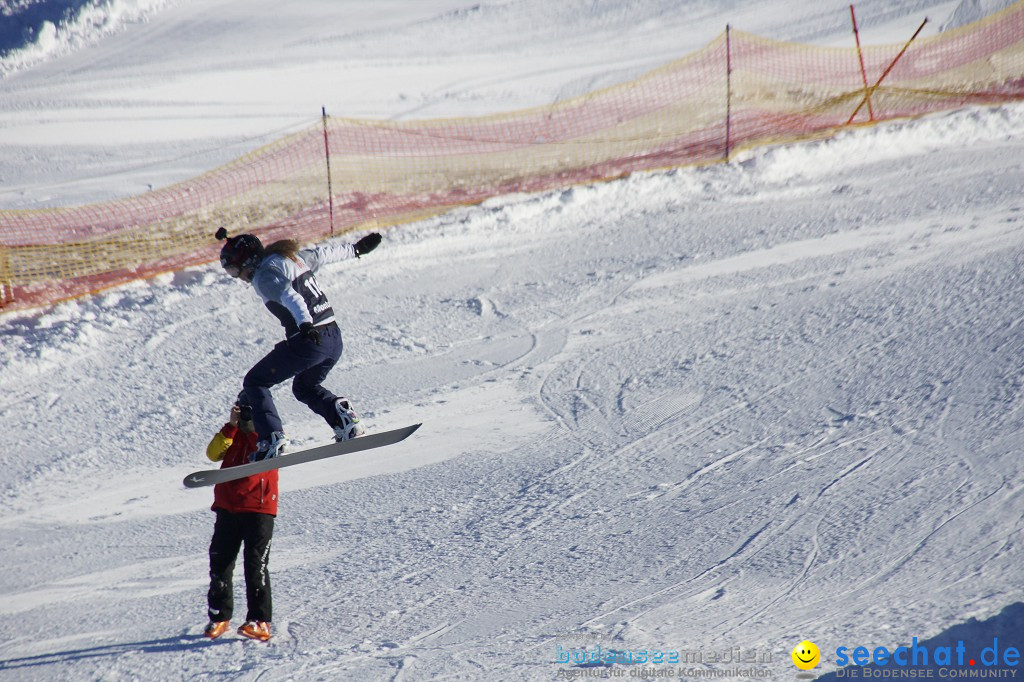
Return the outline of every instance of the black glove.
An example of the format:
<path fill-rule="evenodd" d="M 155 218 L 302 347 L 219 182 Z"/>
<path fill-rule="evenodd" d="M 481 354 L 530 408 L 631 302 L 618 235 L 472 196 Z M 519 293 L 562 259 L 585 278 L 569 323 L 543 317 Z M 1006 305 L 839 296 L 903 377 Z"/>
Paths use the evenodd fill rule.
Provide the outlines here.
<path fill-rule="evenodd" d="M 381 243 L 382 239 L 381 235 L 378 233 L 371 233 L 362 238 L 355 243 L 354 248 L 357 258 L 364 254 L 368 253 L 376 248 Z"/>
<path fill-rule="evenodd" d="M 321 345 L 321 336 L 319 330 L 310 322 L 304 322 L 300 325 L 299 330 L 300 334 L 306 338 L 314 342 L 317 346 Z"/>

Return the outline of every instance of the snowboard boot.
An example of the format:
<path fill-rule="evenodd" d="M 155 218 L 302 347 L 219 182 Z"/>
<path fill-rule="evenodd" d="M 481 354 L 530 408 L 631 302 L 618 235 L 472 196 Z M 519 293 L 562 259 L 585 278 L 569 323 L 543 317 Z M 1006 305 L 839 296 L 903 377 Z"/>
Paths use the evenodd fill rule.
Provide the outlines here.
<path fill-rule="evenodd" d="M 247 621 L 236 631 L 241 635 L 253 639 L 261 641 L 268 641 L 271 637 L 270 627 L 268 622 L 260 621 Z"/>
<path fill-rule="evenodd" d="M 276 457 L 283 454 L 287 441 L 282 433 L 276 431 L 271 433 L 269 439 L 261 440 L 257 443 L 257 449 L 250 457 L 250 461 L 254 462 Z"/>
<path fill-rule="evenodd" d="M 207 638 L 214 639 L 218 638 L 228 630 L 230 626 L 230 621 L 210 621 L 204 630 L 204 634 Z"/>
<path fill-rule="evenodd" d="M 335 403 L 335 407 L 338 417 L 338 422 L 333 428 L 336 442 L 346 441 L 361 436 L 365 434 L 365 429 L 362 424 L 358 415 L 351 406 L 348 400 L 344 398 L 339 398 Z"/>

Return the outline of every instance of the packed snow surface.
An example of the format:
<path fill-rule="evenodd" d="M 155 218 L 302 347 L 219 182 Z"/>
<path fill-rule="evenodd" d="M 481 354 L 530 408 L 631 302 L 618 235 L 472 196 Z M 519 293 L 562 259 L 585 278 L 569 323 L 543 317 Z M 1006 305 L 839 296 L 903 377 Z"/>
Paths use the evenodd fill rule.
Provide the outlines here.
<path fill-rule="evenodd" d="M 969 109 L 844 133 L 832 140 L 749 151 L 728 164 L 633 176 L 618 182 L 502 198 L 385 232 L 382 247 L 360 260 L 330 266 L 318 277 L 341 316 L 346 353 L 326 385 L 351 398 L 371 431 L 424 422 L 410 441 L 389 448 L 286 469 L 271 561 L 275 613 L 271 643 L 203 639 L 212 494 L 181 487 L 184 475 L 206 466 L 205 445 L 223 423 L 245 372 L 282 334 L 250 289 L 213 266 L 193 268 L 48 309 L 0 315 L 0 419 L 6 435 L 0 491 L 0 680 L 173 679 L 564 679 L 575 673 L 635 673 L 649 666 L 560 662 L 561 652 L 704 652 L 699 670 L 734 668 L 711 659 L 716 652 L 755 653 L 776 679 L 797 673 L 788 653 L 804 638 L 822 647 L 821 673 L 835 673 L 837 646 L 895 647 L 959 631 L 977 656 L 984 620 L 1006 646 L 1023 647 L 1024 444 L 1024 106 Z M 266 2 L 131 3 L 146 15 L 0 79 L 0 204 L 7 208 L 99 200 L 200 171 L 303 119 L 320 99 L 301 100 L 305 84 L 323 75 L 339 113 L 381 117 L 459 115 L 547 102 L 635 74 L 712 38 L 726 23 L 774 37 L 840 45 L 848 37 L 848 3 L 724 2 Z M 993 9 L 990 2 L 877 1 L 858 4 L 863 32 L 911 33 L 926 13 L 935 29 Z M 330 430 L 282 388 L 274 394 L 296 449 L 328 441 Z M 236 603 L 244 613 L 241 569 L 236 571 Z"/>

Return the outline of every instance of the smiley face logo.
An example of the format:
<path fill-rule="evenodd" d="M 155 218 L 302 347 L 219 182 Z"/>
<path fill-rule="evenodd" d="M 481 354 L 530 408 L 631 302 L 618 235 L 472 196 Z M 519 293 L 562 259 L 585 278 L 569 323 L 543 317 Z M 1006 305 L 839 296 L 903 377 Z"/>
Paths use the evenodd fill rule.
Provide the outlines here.
<path fill-rule="evenodd" d="M 801 670 L 810 670 L 817 666 L 820 661 L 820 651 L 814 643 L 807 640 L 803 640 L 794 648 L 791 655 L 794 664 Z"/>

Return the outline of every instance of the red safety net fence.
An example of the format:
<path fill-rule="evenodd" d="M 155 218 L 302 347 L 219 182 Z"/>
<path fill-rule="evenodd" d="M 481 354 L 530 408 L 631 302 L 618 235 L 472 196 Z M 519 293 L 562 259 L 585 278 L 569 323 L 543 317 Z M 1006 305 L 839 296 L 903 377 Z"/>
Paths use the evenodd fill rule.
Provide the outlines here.
<path fill-rule="evenodd" d="M 216 260 L 220 248 L 212 234 L 222 225 L 232 234 L 251 231 L 266 241 L 288 236 L 307 242 L 351 231 L 412 221 L 501 194 L 539 191 L 620 177 L 633 172 L 724 161 L 738 148 L 825 136 L 845 127 L 963 107 L 1024 99 L 1024 0 L 964 28 L 894 46 L 827 48 L 779 42 L 729 29 L 701 51 L 659 68 L 635 80 L 552 105 L 492 116 L 401 122 L 329 118 L 194 179 L 131 198 L 69 208 L 0 211 L 0 305 L 13 309 L 49 304 L 129 281 Z"/>

